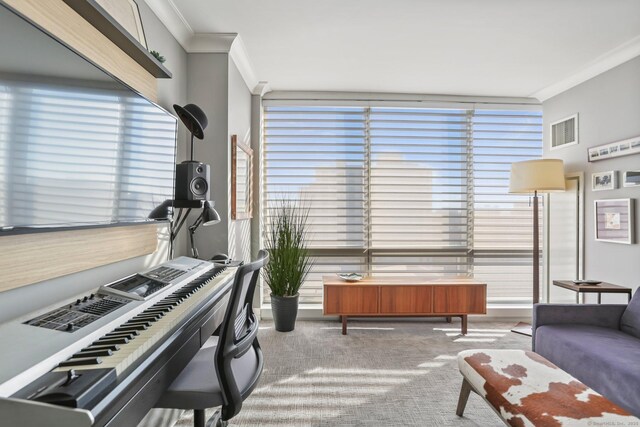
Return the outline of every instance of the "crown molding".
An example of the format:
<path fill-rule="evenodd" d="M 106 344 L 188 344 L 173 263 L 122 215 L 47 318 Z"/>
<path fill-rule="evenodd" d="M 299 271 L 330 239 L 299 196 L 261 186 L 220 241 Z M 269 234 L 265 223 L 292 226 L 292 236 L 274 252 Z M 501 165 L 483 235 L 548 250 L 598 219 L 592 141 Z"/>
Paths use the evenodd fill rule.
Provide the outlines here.
<path fill-rule="evenodd" d="M 257 95 L 261 97 L 262 97 L 267 93 L 271 91 L 271 89 L 268 82 L 266 81 L 259 81 L 252 92 L 253 95 Z"/>
<path fill-rule="evenodd" d="M 165 26 L 187 53 L 224 53 L 229 55 L 237 67 L 251 93 L 255 94 L 263 90 L 256 76 L 253 65 L 249 57 L 244 44 L 238 33 L 195 33 L 172 0 L 144 0 L 153 12 Z"/>
<path fill-rule="evenodd" d="M 182 45 L 188 53 L 224 53 L 229 54 L 238 36 L 238 33 L 197 33 L 192 35 L 185 45 Z"/>
<path fill-rule="evenodd" d="M 186 46 L 195 33 L 187 21 L 172 0 L 143 0 L 174 37 L 182 47 L 186 49 Z"/>
<path fill-rule="evenodd" d="M 253 94 L 257 86 L 258 86 L 259 82 L 254 71 L 254 68 L 240 35 L 237 35 L 231 46 L 230 55 L 231 58 L 234 62 L 248 87 Z"/>
<path fill-rule="evenodd" d="M 530 96 L 538 99 L 541 102 L 568 90 L 590 79 L 630 60 L 640 55 L 640 36 L 638 36 L 599 57 L 577 72 L 566 78 L 538 91 Z"/>

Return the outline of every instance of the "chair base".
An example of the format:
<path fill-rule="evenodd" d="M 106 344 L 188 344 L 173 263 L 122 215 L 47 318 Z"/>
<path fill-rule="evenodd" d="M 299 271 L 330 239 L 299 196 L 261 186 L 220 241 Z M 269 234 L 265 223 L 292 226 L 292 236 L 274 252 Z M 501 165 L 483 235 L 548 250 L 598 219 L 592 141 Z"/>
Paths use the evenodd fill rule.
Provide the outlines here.
<path fill-rule="evenodd" d="M 194 427 L 228 427 L 228 421 L 221 420 L 221 410 L 217 410 L 209 420 L 206 420 L 205 415 L 205 410 L 194 410 Z"/>

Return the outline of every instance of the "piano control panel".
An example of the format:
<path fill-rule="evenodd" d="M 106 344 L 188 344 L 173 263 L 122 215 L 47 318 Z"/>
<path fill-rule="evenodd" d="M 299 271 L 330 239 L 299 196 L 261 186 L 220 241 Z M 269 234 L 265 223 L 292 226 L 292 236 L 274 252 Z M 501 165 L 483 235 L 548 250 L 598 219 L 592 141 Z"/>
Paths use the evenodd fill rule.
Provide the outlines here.
<path fill-rule="evenodd" d="M 27 321 L 23 323 L 28 325 L 61 331 L 68 332 L 73 332 L 95 321 L 130 302 L 132 300 L 116 296 L 96 294 L 92 294 L 69 304 L 58 308 Z"/>
<path fill-rule="evenodd" d="M 182 270 L 169 267 L 161 266 L 143 274 L 145 276 L 151 279 L 157 280 L 161 282 L 168 283 L 174 282 L 174 281 L 188 272 Z"/>
<path fill-rule="evenodd" d="M 113 294 L 136 300 L 146 300 L 150 297 L 170 284 L 167 282 L 163 282 L 149 278 L 139 274 L 134 275 L 116 282 L 100 288 L 101 293 Z"/>

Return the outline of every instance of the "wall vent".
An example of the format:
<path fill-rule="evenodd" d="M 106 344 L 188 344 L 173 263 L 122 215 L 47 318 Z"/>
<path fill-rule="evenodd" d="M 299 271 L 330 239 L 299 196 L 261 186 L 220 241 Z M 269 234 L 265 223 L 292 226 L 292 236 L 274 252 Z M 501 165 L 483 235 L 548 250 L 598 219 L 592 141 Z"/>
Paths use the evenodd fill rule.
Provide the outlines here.
<path fill-rule="evenodd" d="M 573 115 L 555 122 L 551 123 L 551 135 L 550 139 L 551 143 L 551 150 L 555 149 L 577 144 L 578 144 L 578 114 Z"/>

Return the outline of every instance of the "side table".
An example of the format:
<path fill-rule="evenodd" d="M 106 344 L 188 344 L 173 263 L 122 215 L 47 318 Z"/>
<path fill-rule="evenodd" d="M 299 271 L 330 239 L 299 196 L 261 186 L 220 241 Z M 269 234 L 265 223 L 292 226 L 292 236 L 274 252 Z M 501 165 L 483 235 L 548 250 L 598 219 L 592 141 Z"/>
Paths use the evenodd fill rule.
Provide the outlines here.
<path fill-rule="evenodd" d="M 580 304 L 580 294 L 583 294 L 583 304 L 584 302 L 584 294 L 589 293 L 597 293 L 598 304 L 601 304 L 601 297 L 603 293 L 626 293 L 630 302 L 632 295 L 632 291 L 630 288 L 605 282 L 602 282 L 596 285 L 577 284 L 570 280 L 554 280 L 553 285 L 576 292 L 576 303 Z"/>

